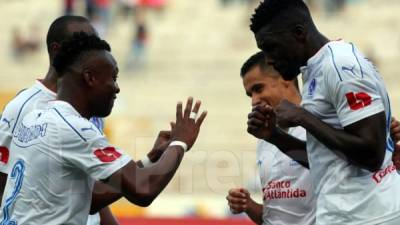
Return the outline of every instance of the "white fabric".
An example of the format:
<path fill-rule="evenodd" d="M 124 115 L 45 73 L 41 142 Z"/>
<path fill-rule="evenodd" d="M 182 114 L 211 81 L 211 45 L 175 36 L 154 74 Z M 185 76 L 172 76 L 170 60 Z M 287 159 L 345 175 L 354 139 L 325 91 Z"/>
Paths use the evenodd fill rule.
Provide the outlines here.
<path fill-rule="evenodd" d="M 315 210 L 316 202 L 313 193 L 311 177 L 308 169 L 302 166 L 283 153 L 274 145 L 259 139 L 257 146 L 257 158 L 261 182 L 263 189 L 263 224 L 284 225 L 292 224 L 311 225 L 315 225 Z M 297 138 L 305 141 L 306 135 L 306 131 L 301 127 L 290 128 L 288 133 Z"/>
<path fill-rule="evenodd" d="M 47 225 L 62 224 L 81 225 L 87 222 L 94 180 L 101 180 L 107 178 L 129 162 L 131 158 L 108 143 L 104 135 L 89 121 L 81 117 L 78 113 L 70 104 L 60 101 L 52 101 L 47 110 L 34 110 L 25 116 L 15 132 L 11 145 L 11 157 L 9 162 L 12 169 L 9 175 L 2 204 L 2 211 L 1 222 L 15 221 L 19 224 L 40 224 Z"/>
<path fill-rule="evenodd" d="M 345 157 L 337 151 L 328 148 L 309 133 L 307 133 L 307 149 L 313 183 L 317 197 L 317 224 L 326 225 L 378 224 L 396 217 L 400 216 L 400 179 L 391 160 L 393 148 L 393 143 L 390 137 L 390 123 L 391 111 L 387 92 L 382 79 L 372 64 L 351 44 L 340 41 L 333 41 L 324 46 L 317 54 L 308 61 L 307 66 L 302 68 L 303 77 L 302 106 L 308 111 L 332 127 L 339 129 L 385 110 L 387 120 L 387 150 L 381 172 L 373 173 L 349 164 Z"/>
<path fill-rule="evenodd" d="M 9 148 L 11 141 L 12 137 L 12 133 L 16 130 L 17 126 L 21 121 L 25 115 L 35 109 L 43 109 L 47 106 L 48 102 L 55 99 L 56 95 L 55 93 L 45 87 L 40 81 L 36 81 L 34 85 L 29 88 L 22 91 L 7 104 L 2 113 L 0 124 L 0 142 L 1 154 L 2 154 L 0 158 L 5 160 L 0 160 L 0 172 L 8 174 L 8 160 L 6 160 L 7 156 L 4 154 L 9 154 Z"/>
<path fill-rule="evenodd" d="M 101 214 L 97 213 L 93 215 L 89 215 L 88 217 L 87 224 L 85 225 L 100 225 L 100 215 Z"/>

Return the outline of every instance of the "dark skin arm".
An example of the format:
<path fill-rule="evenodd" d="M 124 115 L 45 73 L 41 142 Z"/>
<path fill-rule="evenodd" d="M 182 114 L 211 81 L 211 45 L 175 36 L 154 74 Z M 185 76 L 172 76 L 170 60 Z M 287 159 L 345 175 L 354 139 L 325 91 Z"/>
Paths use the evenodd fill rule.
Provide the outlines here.
<path fill-rule="evenodd" d="M 109 207 L 107 207 L 99 211 L 100 217 L 100 225 L 119 225 L 119 223 L 115 217 L 113 215 Z"/>
<path fill-rule="evenodd" d="M 252 112 L 248 116 L 248 127 L 247 132 L 260 139 L 262 139 L 274 145 L 278 148 L 285 154 L 303 166 L 309 168 L 305 142 L 289 134 L 280 128 L 276 127 L 276 116 L 272 107 L 268 106 L 258 105 L 253 108 Z"/>
<path fill-rule="evenodd" d="M 90 214 L 94 214 L 98 212 L 104 207 L 113 203 L 121 198 L 122 194 L 108 185 L 104 184 L 101 182 L 96 182 L 93 189 L 92 198 L 92 202 L 90 212 Z M 151 162 L 156 162 L 161 156 L 168 146 L 171 141 L 171 131 L 160 131 L 158 135 L 157 139 L 151 151 L 147 155 Z M 140 159 L 136 164 L 140 169 L 144 167 Z"/>
<path fill-rule="evenodd" d="M 379 171 L 384 159 L 386 148 L 386 132 L 385 123 L 386 125 L 385 113 L 381 112 L 356 122 L 347 126 L 343 129 L 336 129 L 325 123 L 304 109 L 293 104 L 285 100 L 283 100 L 277 108 L 277 123 L 281 126 L 291 127 L 294 126 L 302 126 L 317 139 L 331 149 L 335 149 L 335 153 L 346 159 L 351 163 L 361 168 L 374 172 Z"/>
<path fill-rule="evenodd" d="M 155 164 L 150 167 L 144 168 L 139 168 L 133 160 L 113 174 L 107 179 L 102 181 L 116 190 L 120 193 L 132 203 L 141 206 L 148 206 L 166 186 L 172 178 L 176 171 L 183 157 L 184 152 L 182 146 L 169 146 Z M 193 99 L 189 97 L 184 113 L 182 113 L 182 105 L 180 102 L 177 106 L 177 114 L 176 122 L 171 132 L 171 139 L 186 143 L 189 149 L 192 147 L 198 135 L 202 123 L 206 116 L 206 112 L 202 113 L 197 120 L 190 118 L 190 113 L 191 111 L 198 113 L 201 102 L 197 102 L 192 110 Z"/>
<path fill-rule="evenodd" d="M 4 191 L 6 184 L 8 175 L 4 173 L 1 173 L 0 171 L 0 195 L 1 193 L 0 199 L 0 203 L 2 200 L 2 196 L 3 198 Z"/>

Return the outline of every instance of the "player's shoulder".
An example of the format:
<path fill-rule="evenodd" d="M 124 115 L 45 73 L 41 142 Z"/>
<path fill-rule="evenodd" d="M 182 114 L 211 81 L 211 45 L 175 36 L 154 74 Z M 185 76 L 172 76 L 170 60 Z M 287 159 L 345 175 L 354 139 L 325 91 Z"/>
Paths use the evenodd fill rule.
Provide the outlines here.
<path fill-rule="evenodd" d="M 361 54 L 353 43 L 349 43 L 342 41 L 333 41 L 327 44 L 327 49 L 325 57 L 324 68 L 324 74 L 328 75 L 329 82 L 339 82 L 348 80 L 359 79 L 363 79 L 366 73 L 369 73 L 369 67 L 363 66 L 367 63 L 365 56 Z"/>
<path fill-rule="evenodd" d="M 57 103 L 50 105 L 49 109 L 48 109 L 51 113 L 55 123 L 56 123 L 62 136 L 65 141 L 69 141 L 74 140 L 81 142 L 88 142 L 94 139 L 99 138 L 104 136 L 99 129 L 91 122 L 87 119 L 81 116 L 73 109 L 71 105 L 63 103 Z"/>

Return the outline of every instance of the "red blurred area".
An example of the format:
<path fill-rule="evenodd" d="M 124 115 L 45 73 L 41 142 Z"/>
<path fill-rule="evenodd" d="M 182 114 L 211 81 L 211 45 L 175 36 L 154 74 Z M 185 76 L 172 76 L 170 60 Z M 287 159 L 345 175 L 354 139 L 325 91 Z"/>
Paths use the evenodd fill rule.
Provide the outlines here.
<path fill-rule="evenodd" d="M 179 219 L 165 218 L 120 218 L 118 219 L 121 225 L 255 225 L 250 220 L 241 218 L 229 219 L 211 219 L 189 218 Z"/>

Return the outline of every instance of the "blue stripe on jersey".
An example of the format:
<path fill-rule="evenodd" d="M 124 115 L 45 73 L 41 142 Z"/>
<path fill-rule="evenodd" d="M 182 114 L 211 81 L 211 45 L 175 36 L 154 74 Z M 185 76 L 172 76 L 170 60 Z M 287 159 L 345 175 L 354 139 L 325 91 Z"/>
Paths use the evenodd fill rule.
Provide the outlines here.
<path fill-rule="evenodd" d="M 23 160 L 18 160 L 15 164 L 10 175 L 10 179 L 15 179 L 15 184 L 14 189 L 11 196 L 6 199 L 5 204 L 2 210 L 3 212 L 3 220 L 1 221 L 1 225 L 17 225 L 17 223 L 15 220 L 11 220 L 11 216 L 9 214 L 10 207 L 11 207 L 15 200 L 22 187 L 23 180 L 24 176 L 25 164 Z"/>
<path fill-rule="evenodd" d="M 328 47 L 330 50 L 332 58 L 332 61 L 336 70 L 337 73 L 341 81 L 343 81 L 340 74 L 335 61 L 333 52 L 332 48 L 328 45 Z"/>
<path fill-rule="evenodd" d="M 40 90 L 39 90 L 36 92 L 25 101 L 22 105 L 20 109 L 16 120 L 14 126 L 12 130 L 12 133 L 14 133 L 14 129 L 15 131 L 16 126 L 18 123 L 18 121 L 23 109 L 24 109 L 24 106 L 36 95 L 42 91 Z"/>
<path fill-rule="evenodd" d="M 386 125 L 388 135 L 387 142 L 387 149 L 391 152 L 393 152 L 395 147 L 394 146 L 394 142 L 391 137 L 390 131 L 391 119 L 391 105 L 388 93 L 387 95 L 387 100 L 389 109 L 388 110 L 387 124 Z"/>
<path fill-rule="evenodd" d="M 62 115 L 56 108 L 51 108 L 54 109 L 59 116 L 65 121 L 68 126 L 72 128 L 72 131 L 73 129 L 75 133 L 79 135 L 78 136 L 84 141 L 87 142 L 87 140 L 73 127 Z"/>
<path fill-rule="evenodd" d="M 361 65 L 357 56 L 355 52 L 355 48 L 353 43 L 350 43 L 352 47 L 352 51 L 355 57 L 360 68 L 360 71 L 363 79 L 364 75 Z"/>

